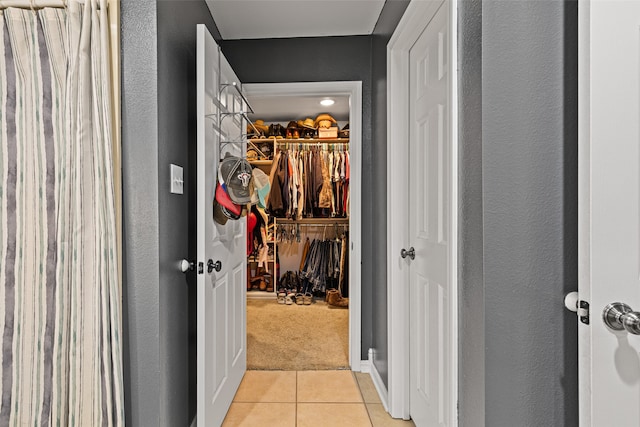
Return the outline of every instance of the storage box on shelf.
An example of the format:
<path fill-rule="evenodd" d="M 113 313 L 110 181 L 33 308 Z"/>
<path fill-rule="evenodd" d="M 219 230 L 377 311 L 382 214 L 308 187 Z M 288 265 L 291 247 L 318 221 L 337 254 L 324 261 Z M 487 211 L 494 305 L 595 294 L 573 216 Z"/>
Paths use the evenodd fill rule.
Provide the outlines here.
<path fill-rule="evenodd" d="M 338 136 L 338 128 L 336 127 L 329 127 L 331 128 L 322 129 L 318 129 L 318 138 L 321 139 L 326 139 L 337 138 Z"/>

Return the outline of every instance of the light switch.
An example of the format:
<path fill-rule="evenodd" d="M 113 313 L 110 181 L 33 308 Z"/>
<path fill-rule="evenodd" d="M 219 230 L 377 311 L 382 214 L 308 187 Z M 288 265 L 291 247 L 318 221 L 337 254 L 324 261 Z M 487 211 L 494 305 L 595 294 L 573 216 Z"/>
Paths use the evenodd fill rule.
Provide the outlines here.
<path fill-rule="evenodd" d="M 183 194 L 184 189 L 183 172 L 183 168 L 174 164 L 170 164 L 170 192 L 176 194 Z"/>

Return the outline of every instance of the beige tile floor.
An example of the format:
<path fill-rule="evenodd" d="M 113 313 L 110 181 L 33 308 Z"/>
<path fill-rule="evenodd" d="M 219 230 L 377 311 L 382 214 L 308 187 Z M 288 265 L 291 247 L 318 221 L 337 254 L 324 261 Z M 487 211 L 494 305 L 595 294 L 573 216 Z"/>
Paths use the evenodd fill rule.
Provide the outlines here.
<path fill-rule="evenodd" d="M 393 420 L 384 409 L 369 374 L 355 373 L 346 370 L 336 371 L 247 371 L 222 426 L 299 427 L 329 427 L 333 426 L 348 427 L 375 427 L 414 426 L 413 421 Z"/>

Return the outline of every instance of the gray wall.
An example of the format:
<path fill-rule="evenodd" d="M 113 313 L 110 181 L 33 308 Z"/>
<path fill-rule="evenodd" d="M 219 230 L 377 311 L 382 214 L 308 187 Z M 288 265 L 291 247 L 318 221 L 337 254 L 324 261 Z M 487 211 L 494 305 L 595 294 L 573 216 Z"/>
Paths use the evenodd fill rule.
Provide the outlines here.
<path fill-rule="evenodd" d="M 459 414 L 461 426 L 482 426 L 485 418 L 485 368 L 484 286 L 483 255 L 483 216 L 482 141 L 483 118 L 482 111 L 482 0 L 463 0 L 458 2 L 459 42 L 458 46 L 459 64 L 459 90 L 458 94 L 459 106 L 459 191 L 460 197 L 458 214 L 460 239 L 459 254 L 460 266 L 458 274 L 459 284 L 459 345 L 462 350 L 459 355 Z"/>
<path fill-rule="evenodd" d="M 161 402 L 158 396 L 161 380 L 160 335 L 160 272 L 158 256 L 159 249 L 158 155 L 157 75 L 157 33 L 155 0 L 121 0 L 122 95 L 122 146 L 124 251 L 123 256 L 123 328 L 126 424 L 131 425 L 160 425 Z"/>
<path fill-rule="evenodd" d="M 127 404 L 126 415 L 128 426 L 157 425 L 170 426 L 189 425 L 196 411 L 196 367 L 195 278 L 192 274 L 184 275 L 177 270 L 177 261 L 183 258 L 195 259 L 194 237 L 195 183 L 195 137 L 195 75 L 196 24 L 205 22 L 213 35 L 220 37 L 204 1 L 122 0 L 123 116 L 123 163 L 125 230 L 125 278 L 123 286 L 125 297 L 125 366 L 128 373 L 125 379 Z M 169 163 L 184 167 L 185 195 L 169 194 Z"/>
<path fill-rule="evenodd" d="M 482 165 L 483 223 L 485 386 L 485 420 L 487 426 L 521 425 L 526 426 L 577 426 L 576 319 L 562 308 L 565 292 L 575 289 L 577 281 L 576 196 L 577 192 L 575 60 L 576 50 L 576 3 L 556 1 L 484 1 L 482 11 Z"/>

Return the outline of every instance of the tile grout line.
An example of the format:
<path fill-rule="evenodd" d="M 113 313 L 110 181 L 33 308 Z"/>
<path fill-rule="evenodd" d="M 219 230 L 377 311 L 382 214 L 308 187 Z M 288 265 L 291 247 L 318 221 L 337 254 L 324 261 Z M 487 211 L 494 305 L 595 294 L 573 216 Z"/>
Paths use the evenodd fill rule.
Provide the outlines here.
<path fill-rule="evenodd" d="M 365 400 L 360 383 L 360 382 L 356 374 L 352 370 L 352 374 L 357 385 L 362 399 L 363 404 L 371 425 L 373 427 L 373 421 L 370 414 L 369 409 Z"/>

